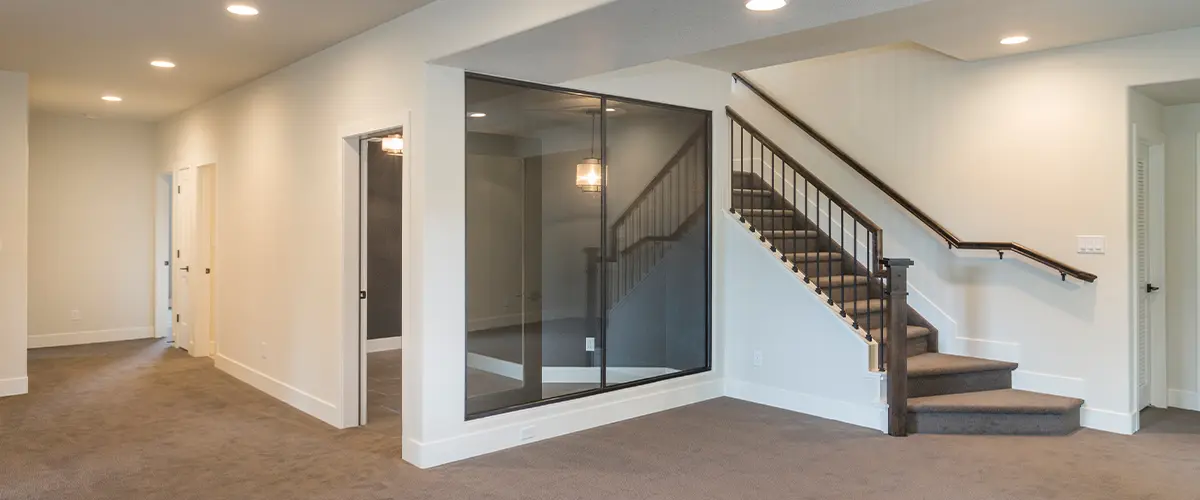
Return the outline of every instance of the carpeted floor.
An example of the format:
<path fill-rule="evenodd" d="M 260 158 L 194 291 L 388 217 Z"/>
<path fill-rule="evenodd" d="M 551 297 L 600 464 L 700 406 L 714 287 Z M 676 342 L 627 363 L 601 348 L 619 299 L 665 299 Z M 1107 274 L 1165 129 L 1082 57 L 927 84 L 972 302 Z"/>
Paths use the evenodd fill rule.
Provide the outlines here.
<path fill-rule="evenodd" d="M 400 440 L 368 428 L 339 432 L 215 370 L 207 360 L 189 358 L 156 342 L 138 342 L 39 350 L 30 354 L 31 395 L 0 399 L 0 499 L 286 499 L 604 499 L 886 499 L 890 500 L 941 499 L 1200 499 L 1200 414 L 1180 411 L 1148 412 L 1145 431 L 1134 437 L 1085 430 L 1068 437 L 994 437 L 916 436 L 896 440 L 869 430 L 730 399 L 720 399 L 506 451 L 423 472 L 400 461 Z"/>

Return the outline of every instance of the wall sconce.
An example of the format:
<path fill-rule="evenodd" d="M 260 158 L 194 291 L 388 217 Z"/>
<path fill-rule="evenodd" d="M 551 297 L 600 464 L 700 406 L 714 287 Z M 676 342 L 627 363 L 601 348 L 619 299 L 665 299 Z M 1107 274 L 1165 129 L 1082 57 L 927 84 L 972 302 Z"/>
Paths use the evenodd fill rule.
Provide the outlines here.
<path fill-rule="evenodd" d="M 403 156 L 404 144 L 404 139 L 399 135 L 392 135 L 382 139 L 382 150 L 387 154 L 391 156 Z"/>

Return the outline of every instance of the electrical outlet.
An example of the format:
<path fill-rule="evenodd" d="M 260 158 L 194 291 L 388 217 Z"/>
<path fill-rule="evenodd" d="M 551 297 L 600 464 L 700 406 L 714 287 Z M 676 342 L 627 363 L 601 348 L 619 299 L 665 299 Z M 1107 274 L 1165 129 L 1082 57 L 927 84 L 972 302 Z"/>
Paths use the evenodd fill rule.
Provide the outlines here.
<path fill-rule="evenodd" d="M 519 434 L 519 439 L 522 441 L 527 441 L 535 439 L 535 426 L 525 426 L 520 429 Z"/>
<path fill-rule="evenodd" d="M 585 350 L 588 352 L 593 352 L 596 350 L 595 343 L 595 337 L 587 337 L 585 340 Z"/>
<path fill-rule="evenodd" d="M 71 321 L 80 321 L 81 319 L 81 314 L 80 310 L 76 309 L 69 311 L 69 317 Z"/>
<path fill-rule="evenodd" d="M 1106 239 L 1105 236 L 1093 235 L 1082 235 L 1077 237 L 1078 254 L 1105 254 Z"/>
<path fill-rule="evenodd" d="M 762 351 L 757 350 L 753 352 L 753 366 L 759 367 L 763 365 L 763 355 Z"/>

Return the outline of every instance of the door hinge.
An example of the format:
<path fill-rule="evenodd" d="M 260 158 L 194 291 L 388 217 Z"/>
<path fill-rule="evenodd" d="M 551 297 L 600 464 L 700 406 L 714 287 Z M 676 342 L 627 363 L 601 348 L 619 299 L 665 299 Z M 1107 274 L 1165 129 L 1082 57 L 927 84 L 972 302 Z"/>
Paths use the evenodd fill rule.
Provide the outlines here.
<path fill-rule="evenodd" d="M 205 272 L 206 275 L 211 274 L 211 269 L 206 267 Z"/>
<path fill-rule="evenodd" d="M 180 315 L 178 314 L 176 314 L 176 321 L 177 323 L 180 322 Z"/>
<path fill-rule="evenodd" d="M 367 293 L 365 290 L 361 290 L 359 294 L 359 298 L 362 299 L 366 299 L 367 297 Z"/>
<path fill-rule="evenodd" d="M 177 186 L 177 194 L 181 194 L 181 187 L 179 186 Z"/>
<path fill-rule="evenodd" d="M 176 253 L 176 258 L 180 258 L 180 250 L 177 250 Z"/>

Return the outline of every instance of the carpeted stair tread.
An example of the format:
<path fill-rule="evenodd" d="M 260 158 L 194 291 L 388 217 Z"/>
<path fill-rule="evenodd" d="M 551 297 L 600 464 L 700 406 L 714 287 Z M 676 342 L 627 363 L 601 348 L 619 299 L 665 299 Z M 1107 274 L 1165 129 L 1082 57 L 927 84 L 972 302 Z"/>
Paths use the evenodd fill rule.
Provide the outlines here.
<path fill-rule="evenodd" d="M 785 209 L 773 209 L 751 208 L 739 210 L 743 216 L 762 216 L 766 215 L 777 216 L 791 216 L 796 214 L 793 210 Z"/>
<path fill-rule="evenodd" d="M 772 191 L 767 189 L 741 188 L 735 188 L 733 191 L 734 196 L 748 196 L 769 197 L 773 195 Z"/>
<path fill-rule="evenodd" d="M 816 286 L 824 288 L 833 288 L 866 284 L 870 282 L 870 278 L 862 275 L 837 275 L 835 276 L 824 276 L 811 279 Z"/>
<path fill-rule="evenodd" d="M 916 325 L 907 325 L 907 339 L 915 339 L 927 336 L 931 334 L 932 330 L 927 327 Z M 882 328 L 872 328 L 870 332 L 873 338 L 879 338 Z"/>
<path fill-rule="evenodd" d="M 915 377 L 945 375 L 1002 370 L 1015 370 L 1018 365 L 1014 363 L 978 358 L 937 353 L 926 353 L 921 355 L 913 357 L 908 360 L 908 369 L 909 377 Z"/>
<path fill-rule="evenodd" d="M 789 253 L 785 255 L 790 261 L 797 262 L 812 262 L 819 261 L 823 262 L 833 260 L 840 260 L 842 256 L 840 253 L 834 252 L 805 252 L 803 253 Z"/>
<path fill-rule="evenodd" d="M 1068 413 L 1081 407 L 1084 402 L 1078 399 L 1012 389 L 998 390 L 942 395 L 908 399 L 908 411 L 914 413 L 991 413 L 1060 415 Z"/>
<path fill-rule="evenodd" d="M 849 301 L 843 304 L 843 307 L 846 312 L 852 314 L 858 314 L 870 312 L 878 312 L 884 310 L 884 303 L 882 299 L 868 299 L 870 300 Z"/>
<path fill-rule="evenodd" d="M 817 231 L 809 230 L 761 230 L 760 233 L 768 238 L 813 238 L 818 237 L 819 233 Z"/>

